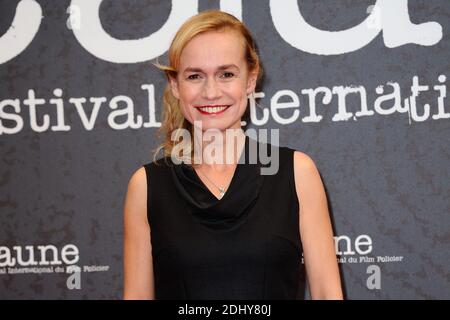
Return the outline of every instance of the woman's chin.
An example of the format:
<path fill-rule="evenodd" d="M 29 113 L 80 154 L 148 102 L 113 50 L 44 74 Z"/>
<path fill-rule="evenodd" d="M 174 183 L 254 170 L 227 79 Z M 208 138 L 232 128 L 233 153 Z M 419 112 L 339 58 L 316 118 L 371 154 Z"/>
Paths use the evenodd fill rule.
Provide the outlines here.
<path fill-rule="evenodd" d="M 203 120 L 195 120 L 197 125 L 196 126 L 198 131 L 201 128 L 202 131 L 213 130 L 225 131 L 226 129 L 230 129 L 235 127 L 237 122 L 220 120 L 209 120 L 211 119 L 206 120 L 202 119 Z"/>

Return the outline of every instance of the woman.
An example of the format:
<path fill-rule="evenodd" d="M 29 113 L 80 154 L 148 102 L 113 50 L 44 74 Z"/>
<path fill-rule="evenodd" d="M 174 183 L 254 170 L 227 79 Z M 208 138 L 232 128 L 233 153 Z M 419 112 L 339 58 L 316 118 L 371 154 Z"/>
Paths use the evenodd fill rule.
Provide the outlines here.
<path fill-rule="evenodd" d="M 325 192 L 315 163 L 305 154 L 283 146 L 277 149 L 279 167 L 275 175 L 261 175 L 263 165 L 260 160 L 252 163 L 247 157 L 253 152 L 249 144 L 256 142 L 242 133 L 241 120 L 247 108 L 248 95 L 253 94 L 261 72 L 261 68 L 252 37 L 247 29 L 239 20 L 228 14 L 214 10 L 201 13 L 187 20 L 176 34 L 169 50 L 169 66 L 158 66 L 165 71 L 169 81 L 164 96 L 164 120 L 161 128 L 167 136 L 160 149 L 164 149 L 165 157 L 143 166 L 134 173 L 129 182 L 124 209 L 124 299 L 294 299 L 301 295 L 302 268 L 302 253 L 312 299 L 342 299 L 342 292 Z M 226 135 L 230 130 L 235 134 L 232 141 L 237 141 L 238 149 L 232 148 L 231 161 L 215 161 L 228 150 Z M 220 134 L 213 139 L 205 139 L 203 134 L 211 130 Z M 203 152 L 208 148 L 217 152 Z"/>

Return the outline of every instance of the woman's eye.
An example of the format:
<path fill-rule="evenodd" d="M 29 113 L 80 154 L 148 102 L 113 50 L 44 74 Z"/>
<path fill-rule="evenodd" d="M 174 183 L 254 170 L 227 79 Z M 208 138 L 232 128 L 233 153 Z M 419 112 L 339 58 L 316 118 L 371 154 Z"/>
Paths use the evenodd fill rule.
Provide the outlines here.
<path fill-rule="evenodd" d="M 191 74 L 193 75 L 189 75 L 187 78 L 190 80 L 195 80 L 200 78 L 201 77 L 197 74 Z"/>
<path fill-rule="evenodd" d="M 222 75 L 223 78 L 230 78 L 234 77 L 234 73 L 230 72 L 224 72 Z"/>

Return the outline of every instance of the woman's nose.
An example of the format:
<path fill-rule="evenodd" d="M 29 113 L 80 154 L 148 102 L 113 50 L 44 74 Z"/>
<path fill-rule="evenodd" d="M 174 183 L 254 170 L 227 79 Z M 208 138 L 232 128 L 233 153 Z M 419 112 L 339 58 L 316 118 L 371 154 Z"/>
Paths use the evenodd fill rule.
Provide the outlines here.
<path fill-rule="evenodd" d="M 205 81 L 203 89 L 203 95 L 205 99 L 212 100 L 217 99 L 221 94 L 220 86 L 217 82 L 216 79 L 212 79 L 210 78 Z"/>

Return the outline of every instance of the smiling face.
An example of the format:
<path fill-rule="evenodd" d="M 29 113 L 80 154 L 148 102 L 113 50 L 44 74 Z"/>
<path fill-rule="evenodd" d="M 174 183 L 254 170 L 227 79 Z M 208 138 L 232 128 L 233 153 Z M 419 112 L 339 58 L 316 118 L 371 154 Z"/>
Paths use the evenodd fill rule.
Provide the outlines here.
<path fill-rule="evenodd" d="M 241 127 L 240 123 L 247 106 L 247 96 L 255 90 L 257 72 L 249 72 L 245 56 L 244 42 L 237 32 L 228 30 L 210 31 L 197 35 L 188 42 L 181 53 L 177 77 L 170 79 L 171 88 L 174 96 L 179 99 L 181 110 L 185 118 L 192 124 L 196 121 L 202 121 L 202 130 L 213 128 L 223 131 L 229 128 L 237 129 Z"/>

